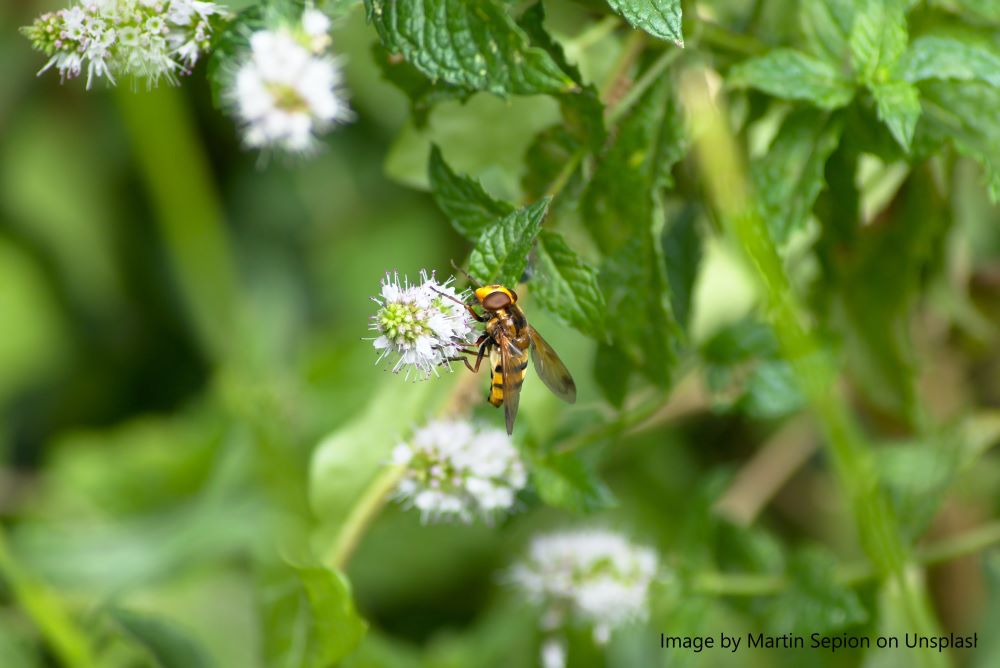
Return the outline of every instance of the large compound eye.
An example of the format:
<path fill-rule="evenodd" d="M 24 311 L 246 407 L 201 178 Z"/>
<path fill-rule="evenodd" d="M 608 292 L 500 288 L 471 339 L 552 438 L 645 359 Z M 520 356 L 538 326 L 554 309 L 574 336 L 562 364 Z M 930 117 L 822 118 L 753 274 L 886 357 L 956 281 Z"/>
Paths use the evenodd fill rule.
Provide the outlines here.
<path fill-rule="evenodd" d="M 483 300 L 483 306 L 489 310 L 498 310 L 510 305 L 511 301 L 510 297 L 505 293 L 497 291 L 489 294 Z"/>

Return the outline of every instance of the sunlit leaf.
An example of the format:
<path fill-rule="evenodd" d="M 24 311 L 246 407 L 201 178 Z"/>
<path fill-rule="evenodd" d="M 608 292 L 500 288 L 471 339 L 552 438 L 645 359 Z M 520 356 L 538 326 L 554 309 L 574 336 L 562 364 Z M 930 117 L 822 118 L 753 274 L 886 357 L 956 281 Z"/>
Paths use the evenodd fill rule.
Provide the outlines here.
<path fill-rule="evenodd" d="M 661 39 L 673 42 L 679 46 L 683 46 L 684 42 L 682 34 L 682 4 L 680 0 L 608 0 L 609 5 L 618 13 L 622 15 L 631 25 Z"/>
<path fill-rule="evenodd" d="M 854 96 L 854 87 L 831 63 L 792 49 L 777 49 L 762 56 L 745 61 L 731 69 L 727 80 L 732 86 L 754 88 L 783 99 L 802 100 L 824 109 L 835 109 L 846 105 Z"/>

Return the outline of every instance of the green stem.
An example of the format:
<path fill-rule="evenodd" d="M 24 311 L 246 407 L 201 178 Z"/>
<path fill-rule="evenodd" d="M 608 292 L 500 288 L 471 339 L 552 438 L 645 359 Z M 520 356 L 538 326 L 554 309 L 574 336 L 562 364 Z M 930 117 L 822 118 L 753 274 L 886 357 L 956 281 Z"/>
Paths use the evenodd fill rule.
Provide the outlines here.
<path fill-rule="evenodd" d="M 3 527 L 0 525 L 0 577 L 4 578 L 20 605 L 28 616 L 33 620 L 63 664 L 75 668 L 96 668 L 98 664 L 92 653 L 89 641 L 83 632 L 77 627 L 57 596 L 23 569 L 9 549 Z"/>
<path fill-rule="evenodd" d="M 681 49 L 671 48 L 666 50 L 647 68 L 636 82 L 620 100 L 607 112 L 607 120 L 610 125 L 617 122 L 638 100 L 642 95 L 682 53 Z"/>
<path fill-rule="evenodd" d="M 707 21 L 698 21 L 696 30 L 695 41 L 706 44 L 718 50 L 738 53 L 747 56 L 755 56 L 760 55 L 768 51 L 769 47 L 764 43 L 748 34 L 734 31 L 718 24 Z"/>
<path fill-rule="evenodd" d="M 707 72 L 692 71 L 684 78 L 684 97 L 692 123 L 698 126 L 696 134 L 699 162 L 709 193 L 726 228 L 738 242 L 759 280 L 770 320 L 784 357 L 788 360 L 821 428 L 837 476 L 848 498 L 863 549 L 881 577 L 893 579 L 898 586 L 906 617 L 915 632 L 934 636 L 936 629 L 925 594 L 906 577 L 907 548 L 876 474 L 872 456 L 843 399 L 836 390 L 837 370 L 832 358 L 802 323 L 797 302 L 780 257 L 750 192 L 743 166 L 743 158 L 732 135 L 726 118 L 708 92 Z M 927 654 L 922 660 L 928 665 L 946 665 L 947 659 Z"/>
<path fill-rule="evenodd" d="M 152 91 L 135 92 L 121 86 L 117 90 L 117 102 L 124 119 L 141 173 L 156 214 L 156 219 L 170 258 L 194 330 L 206 354 L 217 362 L 231 356 L 234 332 L 245 331 L 239 319 L 238 293 L 235 263 L 231 255 L 222 206 L 213 186 L 213 180 L 206 157 L 198 139 L 190 111 L 179 90 L 168 86 L 162 86 Z"/>
<path fill-rule="evenodd" d="M 618 58 L 600 92 L 600 97 L 606 104 L 610 102 L 609 96 L 613 94 L 618 86 L 627 78 L 629 71 L 644 49 L 646 42 L 645 33 L 639 30 L 632 30 L 629 35 Z"/>
<path fill-rule="evenodd" d="M 722 596 L 765 596 L 779 593 L 789 585 L 789 580 L 784 575 L 705 572 L 697 574 L 691 578 L 692 588 L 699 593 Z M 1000 522 L 994 522 L 953 537 L 947 538 L 917 551 L 912 561 L 923 566 L 929 566 L 972 555 L 1000 543 Z M 853 586 L 878 578 L 881 574 L 867 561 L 848 564 L 838 567 L 833 576 L 834 581 L 842 585 Z"/>
<path fill-rule="evenodd" d="M 340 570 L 345 568 L 369 525 L 373 522 L 387 501 L 390 494 L 405 472 L 405 468 L 397 466 L 386 466 L 372 481 L 351 511 L 338 533 L 337 538 L 325 562 Z"/>

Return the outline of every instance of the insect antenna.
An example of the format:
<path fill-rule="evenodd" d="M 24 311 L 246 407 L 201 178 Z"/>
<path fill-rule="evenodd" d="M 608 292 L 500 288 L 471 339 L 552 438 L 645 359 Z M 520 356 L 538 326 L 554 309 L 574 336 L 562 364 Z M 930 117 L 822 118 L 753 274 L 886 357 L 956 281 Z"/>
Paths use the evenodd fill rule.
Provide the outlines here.
<path fill-rule="evenodd" d="M 453 296 L 438 290 L 435 288 L 431 287 L 431 290 L 440 295 L 454 302 L 463 306 L 468 306 L 467 303 L 460 300 Z"/>
<path fill-rule="evenodd" d="M 465 270 L 456 264 L 452 258 L 451 262 L 451 266 L 457 271 L 463 275 L 472 283 L 475 288 L 482 287 L 483 283 L 474 277 Z"/>

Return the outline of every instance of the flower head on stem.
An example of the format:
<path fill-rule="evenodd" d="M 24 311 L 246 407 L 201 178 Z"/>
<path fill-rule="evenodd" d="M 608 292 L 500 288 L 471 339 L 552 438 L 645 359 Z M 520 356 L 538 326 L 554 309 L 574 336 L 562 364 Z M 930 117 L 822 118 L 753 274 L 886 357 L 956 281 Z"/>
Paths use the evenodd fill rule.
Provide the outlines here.
<path fill-rule="evenodd" d="M 433 421 L 416 431 L 412 438 L 396 446 L 392 456 L 392 464 L 404 468 L 405 472 L 397 486 L 396 497 L 403 503 L 418 508 L 425 522 L 455 518 L 467 524 L 479 517 L 490 523 L 498 514 L 509 512 L 515 503 L 517 494 L 528 482 L 525 469 L 517 450 L 506 433 L 502 430 L 482 427 L 466 421 Z"/>
<path fill-rule="evenodd" d="M 34 48 L 50 58 L 38 74 L 55 67 L 63 81 L 74 78 L 86 71 L 88 89 L 96 78 L 104 78 L 114 85 L 116 78 L 131 76 L 145 79 L 150 87 L 163 79 L 176 84 L 178 75 L 189 73 L 201 56 L 208 50 L 212 33 L 224 11 L 219 4 L 197 0 L 95 0 L 91 2 L 82 1 L 68 8 L 43 14 L 22 31 L 31 41 Z"/>
<path fill-rule="evenodd" d="M 329 36 L 330 20 L 322 11 L 309 7 L 295 23 L 283 22 L 250 34 L 249 47 L 243 55 L 225 95 L 243 128 L 244 143 L 253 148 L 275 148 L 291 153 L 307 153 L 316 148 L 318 135 L 351 118 L 351 113 L 342 84 L 343 78 L 339 60 L 329 52 L 331 41 Z"/>
<path fill-rule="evenodd" d="M 392 372 L 397 373 L 405 368 L 408 379 L 413 372 L 418 379 L 425 379 L 436 373 L 439 366 L 449 366 L 449 360 L 457 355 L 471 341 L 474 332 L 468 311 L 462 305 L 466 295 L 455 292 L 452 277 L 440 284 L 433 275 L 422 270 L 419 283 L 412 284 L 404 277 L 401 282 L 398 274 L 385 274 L 379 297 L 372 298 L 380 307 L 373 317 L 369 328 L 378 334 L 373 340 L 374 347 L 380 354 L 377 363 L 387 359 L 392 360 Z"/>
<path fill-rule="evenodd" d="M 647 615 L 648 590 L 658 570 L 658 557 L 652 549 L 636 545 L 618 533 L 601 529 L 556 532 L 539 536 L 531 543 L 527 557 L 510 571 L 510 580 L 533 602 L 543 607 L 542 625 L 546 631 L 555 631 L 568 622 L 582 623 L 593 628 L 595 642 L 604 645 L 614 629 Z M 555 646 L 550 643 L 545 647 L 547 665 L 554 664 Z"/>

